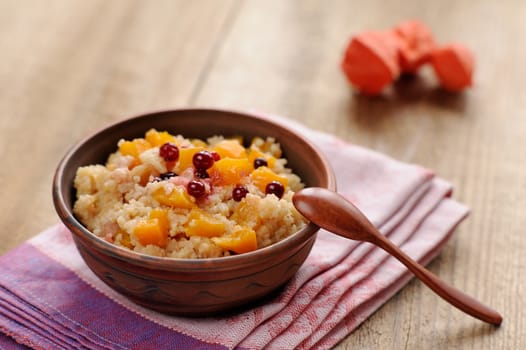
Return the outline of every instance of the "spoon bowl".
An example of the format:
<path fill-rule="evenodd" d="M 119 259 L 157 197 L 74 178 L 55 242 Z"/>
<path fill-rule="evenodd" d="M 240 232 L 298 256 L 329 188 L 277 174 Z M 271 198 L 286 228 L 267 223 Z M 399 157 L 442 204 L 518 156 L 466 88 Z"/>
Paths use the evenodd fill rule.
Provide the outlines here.
<path fill-rule="evenodd" d="M 411 272 L 441 297 L 454 306 L 468 314 L 483 321 L 497 326 L 501 324 L 503 318 L 498 312 L 484 305 L 470 296 L 451 286 L 450 286 L 412 259 L 378 231 L 375 227 L 359 209 L 340 195 L 333 191 L 324 188 L 310 187 L 296 192 L 293 198 L 293 203 L 298 211 L 314 224 L 331 232 L 349 239 L 368 242 L 381 248 L 404 264 Z"/>

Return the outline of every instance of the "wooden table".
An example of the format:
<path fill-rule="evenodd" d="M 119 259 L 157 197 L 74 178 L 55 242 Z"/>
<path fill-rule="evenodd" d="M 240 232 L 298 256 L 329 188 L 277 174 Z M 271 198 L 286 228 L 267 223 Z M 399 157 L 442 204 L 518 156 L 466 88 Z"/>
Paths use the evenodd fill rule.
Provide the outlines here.
<path fill-rule="evenodd" d="M 260 110 L 287 116 L 350 141 L 432 169 L 455 185 L 455 198 L 473 208 L 470 218 L 460 226 L 456 235 L 430 267 L 439 276 L 501 311 L 506 319 L 498 330 L 464 315 L 440 300 L 418 281 L 412 282 L 336 347 L 342 349 L 526 349 L 526 284 L 522 278 L 526 273 L 526 25 L 526 1 L 425 1 L 387 2 L 380 0 L 362 1 L 170 1 L 37 1 L 0 1 L 0 6 L 0 169 L 0 253 L 4 253 L 58 220 L 51 201 L 51 182 L 55 167 L 67 148 L 96 129 L 128 115 L 152 110 L 189 106 L 223 107 Z M 477 58 L 475 87 L 463 94 L 448 94 L 438 89 L 432 72 L 425 68 L 417 79 L 404 80 L 383 97 L 369 98 L 353 93 L 339 68 L 342 53 L 351 35 L 361 30 L 387 28 L 407 18 L 419 18 L 430 26 L 440 42 L 458 41 L 470 46 Z"/>

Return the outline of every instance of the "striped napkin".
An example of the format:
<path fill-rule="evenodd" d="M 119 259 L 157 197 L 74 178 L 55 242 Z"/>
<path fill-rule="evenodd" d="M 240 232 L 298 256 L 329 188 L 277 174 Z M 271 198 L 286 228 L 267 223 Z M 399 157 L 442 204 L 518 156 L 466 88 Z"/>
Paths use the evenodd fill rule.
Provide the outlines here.
<path fill-rule="evenodd" d="M 169 316 L 140 307 L 103 284 L 86 266 L 77 252 L 69 232 L 61 223 L 51 227 L 0 258 L 0 349 L 23 349 L 29 347 L 39 349 L 258 349 L 329 349 L 344 338 L 408 282 L 412 277 L 405 267 L 371 244 L 351 241 L 321 230 L 311 253 L 304 264 L 283 290 L 261 303 L 241 312 L 220 317 L 190 318 Z M 331 162 L 336 173 L 339 192 L 360 208 L 380 230 L 411 257 L 425 264 L 435 257 L 451 236 L 454 229 L 467 215 L 469 209 L 450 198 L 452 186 L 426 169 L 397 161 L 386 156 L 345 142 L 333 136 L 312 130 L 300 124 L 281 118 L 275 118 L 308 138 L 322 150 Z"/>

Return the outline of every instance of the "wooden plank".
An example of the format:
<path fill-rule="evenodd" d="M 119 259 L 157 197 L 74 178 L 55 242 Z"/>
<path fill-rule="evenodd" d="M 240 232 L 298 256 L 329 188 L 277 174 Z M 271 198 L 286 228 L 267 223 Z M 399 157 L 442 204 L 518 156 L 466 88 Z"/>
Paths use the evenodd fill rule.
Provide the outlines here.
<path fill-rule="evenodd" d="M 236 2 L 197 1 L 158 1 L 151 3 L 140 1 L 27 1 L 23 7 L 17 1 L 3 2 L 0 6 L 0 45 L 2 56 L 0 63 L 1 90 L 0 99 L 0 158 L 2 162 L 0 169 L 1 192 L 0 217 L 3 232 L 0 253 L 5 252 L 46 227 L 58 221 L 51 200 L 51 182 L 55 167 L 68 148 L 83 137 L 106 124 L 132 114 L 153 110 L 187 105 L 218 38 L 227 22 Z"/>
<path fill-rule="evenodd" d="M 496 330 L 459 312 L 439 299 L 420 283 L 414 281 L 339 345 L 337 349 L 476 349 L 525 348 L 526 344 L 521 300 L 526 300 L 525 284 L 521 276 L 525 266 L 523 229 L 526 218 L 519 213 L 526 199 L 524 156 L 526 123 L 523 114 L 525 103 L 523 83 L 525 51 L 523 40 L 525 5 L 519 2 L 495 3 L 490 1 L 458 3 L 454 1 L 390 3 L 383 2 L 315 1 L 246 1 L 218 55 L 205 84 L 196 99 L 196 104 L 259 110 L 283 115 L 303 122 L 312 127 L 330 132 L 350 141 L 388 154 L 398 159 L 427 166 L 453 183 L 456 198 L 473 208 L 472 215 L 430 268 L 441 277 L 498 309 L 505 315 L 503 328 Z M 404 19 L 417 17 L 427 23 L 441 42 L 460 41 L 472 48 L 478 60 L 475 87 L 463 94 L 449 94 L 438 89 L 432 72 L 428 67 L 415 79 L 402 79 L 385 97 L 369 98 L 353 93 L 340 71 L 339 65 L 344 47 L 352 34 L 365 29 L 385 29 Z"/>
<path fill-rule="evenodd" d="M 526 163 L 523 158 L 526 147 L 526 92 L 523 81 L 526 71 L 525 21 L 526 3 L 519 1 L 410 1 L 392 3 L 376 0 L 364 2 L 307 0 L 303 1 L 182 1 L 70 1 L 2 0 L 0 4 L 0 171 L 0 255 L 58 220 L 51 203 L 50 188 L 54 168 L 68 147 L 92 131 L 123 116 L 156 109 L 191 105 L 259 110 L 287 116 L 347 140 L 435 170 L 455 186 L 454 197 L 472 207 L 472 214 L 430 268 L 439 276 L 500 310 L 506 319 L 498 331 L 464 315 L 441 301 L 419 282 L 412 282 L 335 348 L 344 349 L 526 349 L 524 301 L 526 297 L 525 273 L 526 266 L 524 230 L 526 223 Z M 455 95 L 438 90 L 432 72 L 426 68 L 418 79 L 403 79 L 385 97 L 369 98 L 353 93 L 338 66 L 349 36 L 364 29 L 385 29 L 404 19 L 417 17 L 429 24 L 440 42 L 459 41 L 471 46 L 477 58 L 476 86 L 466 93 Z"/>

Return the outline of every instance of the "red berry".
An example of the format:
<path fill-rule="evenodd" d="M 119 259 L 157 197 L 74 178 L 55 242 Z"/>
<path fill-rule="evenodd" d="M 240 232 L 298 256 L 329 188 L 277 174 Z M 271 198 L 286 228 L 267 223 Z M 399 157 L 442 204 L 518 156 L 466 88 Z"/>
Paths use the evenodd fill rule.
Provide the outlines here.
<path fill-rule="evenodd" d="M 194 167 L 197 169 L 201 169 L 205 170 L 210 168 L 214 165 L 214 160 L 213 156 L 210 152 L 206 151 L 201 151 L 194 154 L 192 159 Z"/>
<path fill-rule="evenodd" d="M 196 198 L 202 197 L 206 192 L 206 188 L 204 183 L 199 181 L 193 180 L 187 184 L 187 193 Z"/>
<path fill-rule="evenodd" d="M 256 169 L 262 166 L 268 166 L 268 165 L 267 161 L 263 158 L 256 158 L 254 161 L 254 168 Z"/>
<path fill-rule="evenodd" d="M 238 186 L 235 186 L 232 192 L 232 198 L 236 201 L 238 202 L 245 198 L 248 193 L 248 191 L 245 186 L 240 185 L 236 185 Z"/>
<path fill-rule="evenodd" d="M 212 151 L 211 154 L 214 160 L 215 161 L 219 161 L 221 158 L 220 154 L 214 151 Z"/>
<path fill-rule="evenodd" d="M 176 161 L 179 157 L 179 150 L 177 146 L 172 143 L 168 142 L 167 142 L 160 147 L 159 152 L 160 157 L 162 157 L 166 162 L 170 161 L 171 162 Z"/>
<path fill-rule="evenodd" d="M 284 192 L 284 187 L 280 182 L 276 181 L 273 181 L 266 185 L 265 192 L 267 194 L 273 194 L 280 198 L 283 196 Z"/>

